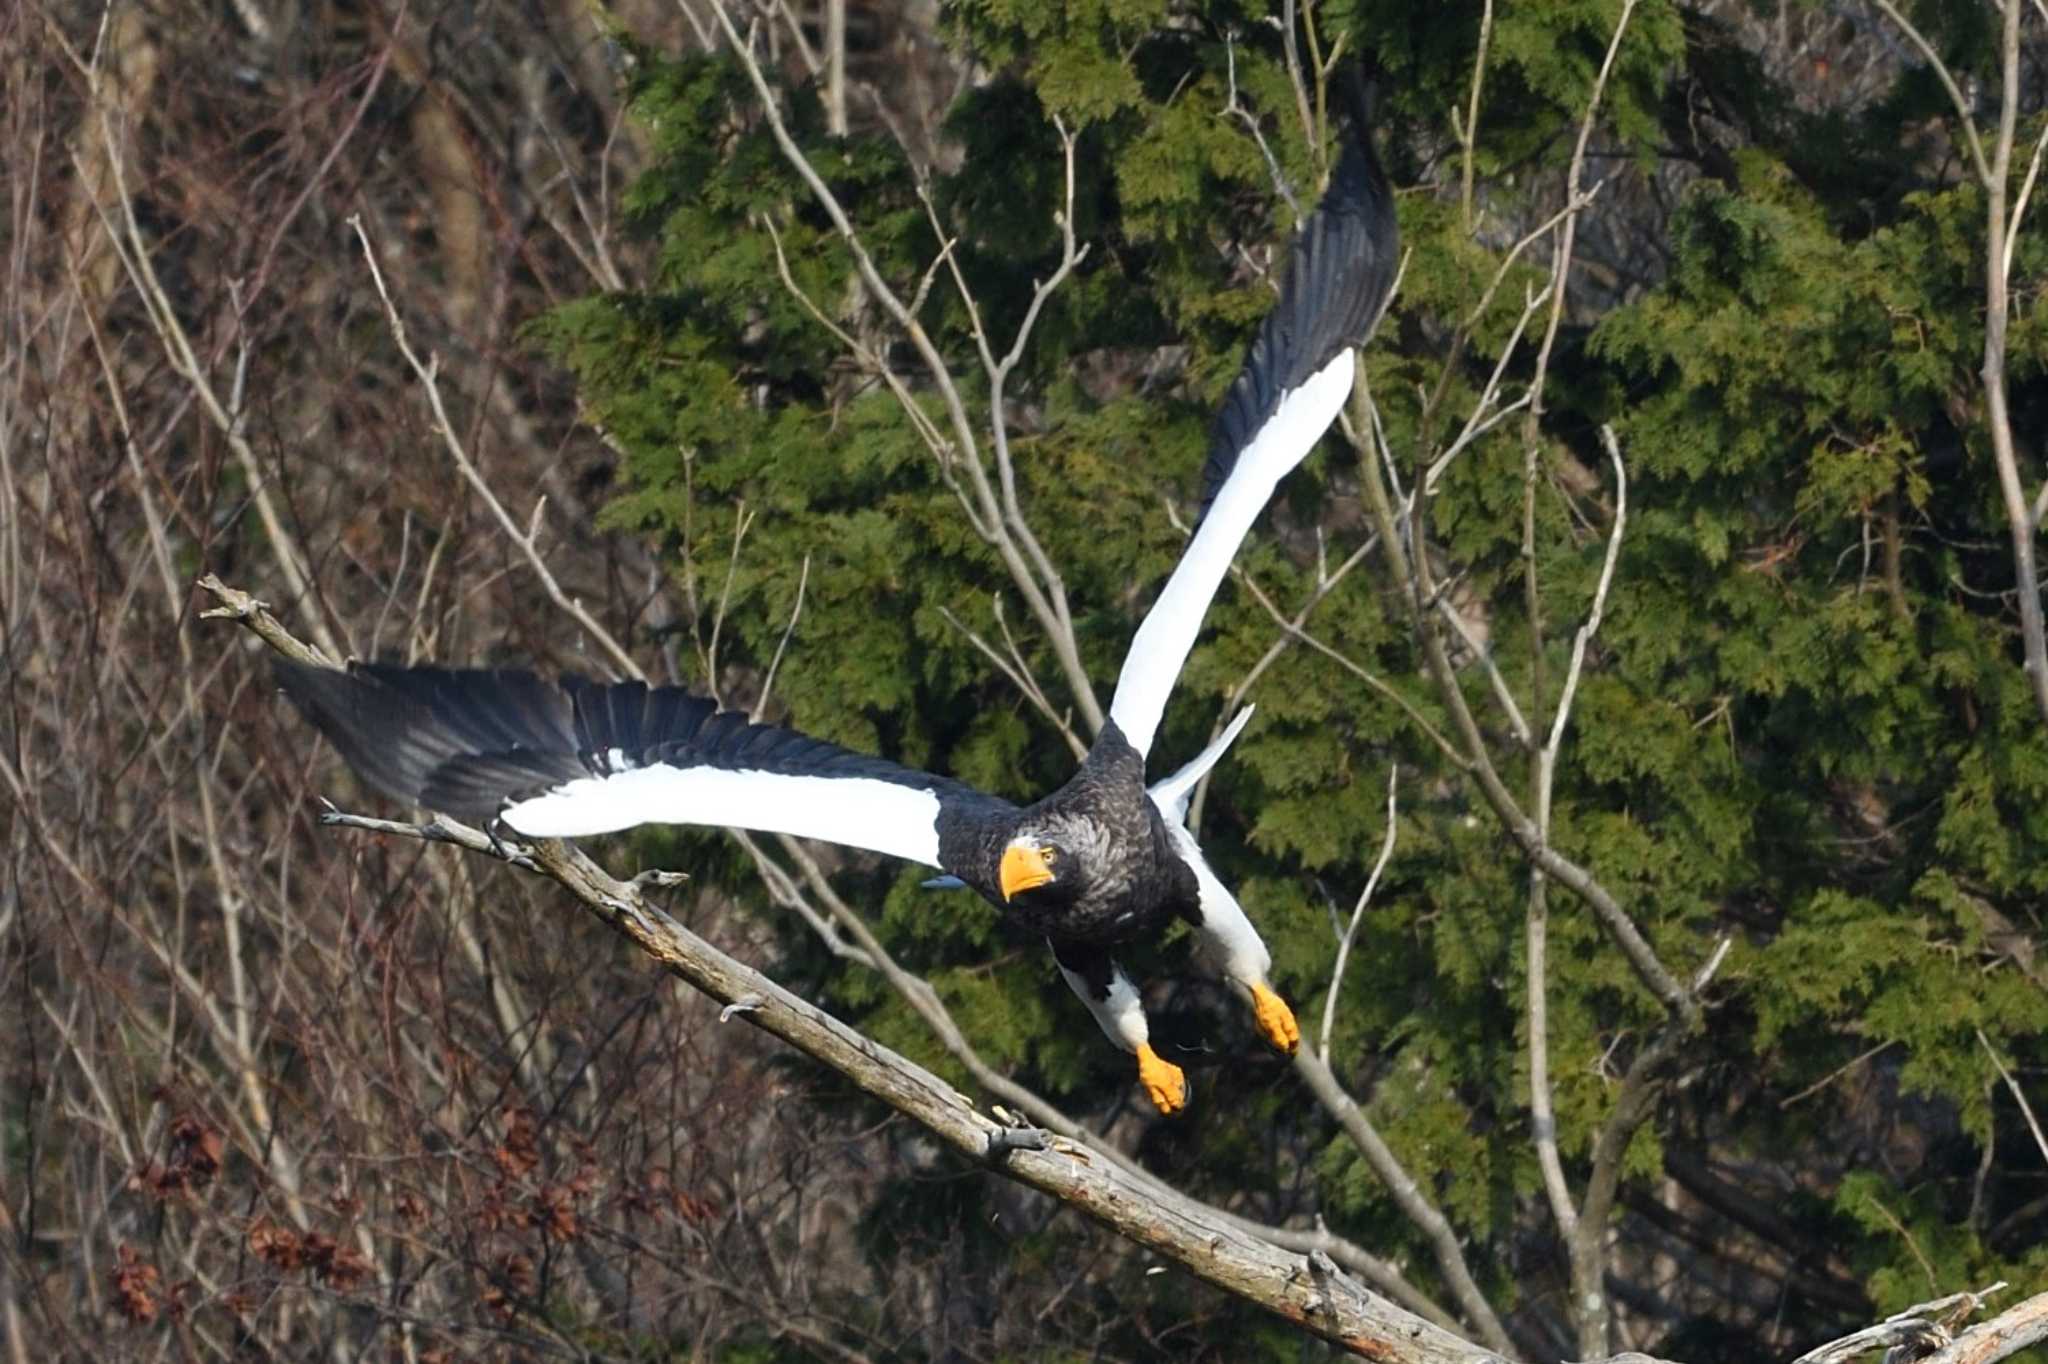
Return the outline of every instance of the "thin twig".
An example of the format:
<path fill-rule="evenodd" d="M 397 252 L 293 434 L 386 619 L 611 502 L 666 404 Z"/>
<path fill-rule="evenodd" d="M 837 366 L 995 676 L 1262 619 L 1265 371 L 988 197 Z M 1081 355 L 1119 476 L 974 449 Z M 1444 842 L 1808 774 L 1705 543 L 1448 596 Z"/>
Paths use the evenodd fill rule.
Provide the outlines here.
<path fill-rule="evenodd" d="M 1793 1106 L 1826 1088 L 1843 1075 L 1898 1043 L 1894 1040 L 1887 1040 L 1865 1050 L 1806 1087 L 1780 1101 L 1778 1107 L 1782 1110 Z"/>
<path fill-rule="evenodd" d="M 1480 22 L 1467 111 L 1463 119 L 1456 121 L 1456 131 L 1461 147 L 1461 199 L 1464 229 L 1468 234 L 1472 231 L 1474 216 L 1475 149 L 1481 106 L 1481 97 L 1493 24 L 1493 0 L 1484 0 Z"/>
<path fill-rule="evenodd" d="M 1463 427 L 1447 448 L 1432 460 L 1421 481 L 1420 492 L 1425 497 L 1433 497 L 1443 473 L 1461 453 L 1489 433 L 1516 412 L 1532 408 L 1539 390 L 1533 385 L 1526 387 L 1520 397 L 1508 404 L 1496 407 L 1509 365 L 1515 356 L 1530 321 L 1552 293 L 1551 286 L 1527 294 L 1525 305 Z"/>
<path fill-rule="evenodd" d="M 1007 656 L 945 606 L 938 608 L 942 619 L 959 632 L 1003 674 L 1031 704 L 1062 736 L 1077 759 L 1086 758 L 1087 746 L 1050 702 L 1029 669 L 1025 667 L 1001 614 L 1001 598 L 997 596 L 994 604 L 998 620 L 1002 623 L 1009 652 Z"/>
<path fill-rule="evenodd" d="M 1303 216 L 1293 188 L 1265 137 L 1256 117 L 1239 102 L 1236 72 L 1234 33 L 1226 33 L 1227 100 L 1220 116 L 1235 116 L 1244 124 L 1265 160 L 1275 190 L 1287 204 L 1294 221 L 1299 222 Z"/>
<path fill-rule="evenodd" d="M 1438 614 L 1456 631 L 1467 649 L 1486 672 L 1496 700 L 1502 708 L 1519 743 L 1526 748 L 1534 748 L 1534 737 L 1509 684 L 1499 668 L 1488 645 L 1477 638 L 1451 600 L 1451 593 L 1442 593 L 1436 599 Z"/>
<path fill-rule="evenodd" d="M 1526 975 L 1531 1132 L 1545 1191 L 1560 1237 L 1568 1247 L 1577 1242 L 1578 1214 L 1561 1161 L 1548 1052 L 1547 879 L 1540 867 L 1532 867 L 1525 923 Z"/>
<path fill-rule="evenodd" d="M 1874 0 L 1875 4 L 1904 34 L 1921 53 L 1950 97 L 1956 111 L 1968 152 L 1981 183 L 1989 187 L 1994 177 L 1993 169 L 1986 160 L 1981 140 L 1965 94 L 1932 45 L 1890 0 Z"/>
<path fill-rule="evenodd" d="M 2030 1104 L 2014 1078 L 1991 1045 L 1983 1031 L 1980 1027 L 1976 1032 L 1977 1039 L 2019 1105 L 2041 1154 L 2048 1160 L 2048 1136 L 2044 1136 L 2043 1130 Z"/>
<path fill-rule="evenodd" d="M 1297 115 L 1302 128 L 1304 143 L 1313 150 L 1319 147 L 1316 122 L 1310 111 L 1309 98 L 1296 35 L 1297 17 L 1295 0 L 1284 0 L 1281 18 L 1283 46 L 1291 90 L 1295 98 Z"/>
<path fill-rule="evenodd" d="M 1004 518 L 1010 529 L 1036 567 L 1057 615 L 1060 637 L 1071 639 L 1073 628 L 1061 579 L 1024 515 L 1018 493 L 1015 466 L 1009 443 L 1006 392 L 1007 381 L 1024 353 L 1043 308 L 1087 255 L 1087 245 L 1077 245 L 1074 224 L 1076 182 L 1075 136 L 1057 116 L 1053 121 L 1061 142 L 1063 167 L 1063 208 L 1054 216 L 1061 232 L 1061 260 L 1049 277 L 1036 285 L 1008 352 L 999 360 L 995 358 L 978 312 L 969 304 L 971 327 L 990 385 L 990 426 Z M 953 273 L 964 298 L 969 293 L 955 263 Z M 1093 704 L 1092 688 L 1083 687 L 1089 700 L 1083 711 Z M 1091 728 L 1100 728 L 1099 716 L 1090 719 Z"/>
<path fill-rule="evenodd" d="M 954 475 L 955 458 L 952 446 L 924 410 L 903 380 L 887 363 L 886 358 L 833 321 L 794 279 L 780 233 L 770 216 L 763 215 L 757 220 L 770 237 L 781 281 L 789 294 L 855 358 L 866 372 L 880 377 L 932 457 L 943 483 L 953 492 L 970 525 L 985 541 L 998 533 L 984 520 L 980 506 Z"/>
<path fill-rule="evenodd" d="M 2030 199 L 2036 185 L 2043 160 L 2044 150 L 2048 150 L 2048 123 L 2044 123 L 2041 133 L 2035 142 L 2028 169 L 2009 215 L 2004 251 L 2001 260 L 2001 270 L 2009 278 L 2011 272 L 2013 255 Z"/>
<path fill-rule="evenodd" d="M 710 636 L 705 646 L 703 662 L 706 685 L 713 689 L 714 700 L 718 698 L 718 654 L 721 635 L 736 577 L 744 539 L 752 523 L 753 515 L 742 500 L 736 503 L 735 521 L 727 568 L 718 599 L 713 609 Z"/>
<path fill-rule="evenodd" d="M 1567 677 L 1557 705 L 1545 750 L 1554 764 L 1573 707 L 1587 649 L 1602 623 L 1606 599 L 1611 586 L 1626 525 L 1627 503 L 1626 471 L 1612 427 L 1604 423 L 1600 429 L 1601 442 L 1608 453 L 1616 475 L 1615 506 L 1607 550 L 1588 615 L 1575 636 Z"/>
<path fill-rule="evenodd" d="M 1288 618 L 1250 575 L 1233 566 L 1232 573 L 1267 612 L 1269 616 L 1287 635 L 1327 658 L 1394 703 L 1407 714 L 1411 722 L 1453 762 L 1465 767 L 1466 758 L 1408 698 L 1390 684 Z"/>
<path fill-rule="evenodd" d="M 614 636 L 563 589 L 540 553 L 532 530 L 522 529 L 482 477 L 454 428 L 438 385 L 438 361 L 423 361 L 412 347 L 404 321 L 396 307 L 360 215 L 352 215 L 347 221 L 356 234 L 381 301 L 396 345 L 425 390 L 438 434 L 462 476 L 493 514 L 505 532 L 519 550 L 555 605 L 567 612 L 625 676 L 645 681 L 645 674 Z"/>
<path fill-rule="evenodd" d="M 755 723 L 759 723 L 772 693 L 776 675 L 801 614 L 804 604 L 811 558 L 807 551 L 802 560 L 795 601 L 766 673 L 759 698 L 749 717 Z"/>
<path fill-rule="evenodd" d="M 1389 764 L 1386 831 L 1380 851 L 1366 883 L 1358 896 L 1348 924 L 1341 935 L 1326 997 L 1319 1044 L 1320 1057 L 1327 1064 L 1329 1060 L 1331 1035 L 1348 956 L 1366 908 L 1395 847 L 1397 834 L 1397 788 L 1398 764 Z"/>
<path fill-rule="evenodd" d="M 1241 675 L 1227 694 L 1209 734 L 1211 742 L 1219 736 L 1261 678 L 1290 648 L 1306 639 L 1305 624 L 1312 613 L 1367 558 L 1378 543 L 1376 532 L 1355 548 L 1335 570 L 1324 572 L 1319 567 L 1316 585 L 1291 618 L 1275 618 L 1281 628 L 1257 661 Z M 1213 768 L 1199 780 L 1191 799 L 1186 822 L 1191 830 L 1199 828 L 1207 791 L 1217 771 Z M 1168 521 L 1184 536 L 1191 533 L 1170 500 L 1167 505 Z M 1244 567 L 1234 562 L 1229 570 L 1235 580 L 1246 583 Z M 1271 615 L 1276 609 L 1270 598 L 1260 598 Z"/>

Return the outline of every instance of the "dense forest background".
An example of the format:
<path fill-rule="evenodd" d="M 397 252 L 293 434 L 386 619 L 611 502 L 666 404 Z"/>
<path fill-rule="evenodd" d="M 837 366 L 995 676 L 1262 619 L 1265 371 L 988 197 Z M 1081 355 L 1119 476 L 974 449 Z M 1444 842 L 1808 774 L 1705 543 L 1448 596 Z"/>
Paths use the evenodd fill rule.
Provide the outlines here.
<path fill-rule="evenodd" d="M 1265 933 L 1307 1038 L 1294 1064 L 1264 1051 L 1216 979 L 1175 939 L 1134 960 L 1195 1087 L 1187 1117 L 1158 1119 L 1036 945 L 912 869 L 774 841 L 663 831 L 591 845 L 614 872 L 680 869 L 666 912 L 986 1104 L 1086 1138 L 1226 1216 L 1501 1354 L 1539 1362 L 1636 1349 L 1683 1361 L 1784 1361 L 1914 1303 L 2007 1280 L 1992 1312 L 2048 1287 L 2048 1146 L 2023 1104 L 2048 1105 L 2048 690 L 2034 549 L 2048 412 L 2048 237 L 2037 231 L 2048 13 L 2031 4 L 1333 0 L 1311 7 L 1098 0 L 789 4 L 25 0 L 0 12 L 0 848 L 0 1352 L 8 1359 L 1309 1359 L 1335 1348 L 939 1146 L 924 1129 L 672 980 L 541 880 L 454 848 L 318 825 L 321 799 L 388 817 L 275 696 L 260 642 L 204 612 L 214 573 L 328 654 L 647 674 L 1019 798 L 1062 781 L 1195 509 L 1207 416 L 1239 362 L 1342 130 L 1334 73 L 1369 53 L 1406 262 L 1351 414 L 1255 529 L 1168 712 L 1159 771 L 1193 753 L 1245 702 L 1259 710 L 1196 808 L 1203 842 Z"/>

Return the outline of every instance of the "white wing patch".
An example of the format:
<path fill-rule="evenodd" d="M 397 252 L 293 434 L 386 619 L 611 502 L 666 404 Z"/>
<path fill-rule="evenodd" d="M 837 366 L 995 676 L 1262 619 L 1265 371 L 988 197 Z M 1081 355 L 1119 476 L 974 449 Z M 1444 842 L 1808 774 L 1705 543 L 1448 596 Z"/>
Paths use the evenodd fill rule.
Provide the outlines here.
<path fill-rule="evenodd" d="M 1255 706 L 1245 706 L 1234 718 L 1224 731 L 1193 759 L 1173 774 L 1149 787 L 1147 792 L 1170 826 L 1184 823 L 1195 786 L 1222 757 L 1255 711 Z"/>
<path fill-rule="evenodd" d="M 1284 399 L 1244 449 L 1153 607 L 1137 631 L 1120 674 L 1109 716 L 1141 755 L 1149 752 L 1168 698 L 1196 638 L 1214 594 L 1249 529 L 1281 479 L 1301 462 L 1331 424 L 1352 390 L 1354 355 L 1348 346 Z"/>
<path fill-rule="evenodd" d="M 934 792 L 868 777 L 827 777 L 656 763 L 640 768 L 570 781 L 542 795 L 508 805 L 500 817 L 515 831 L 533 837 L 579 837 L 658 823 L 704 825 L 813 838 L 938 867 L 940 800 Z"/>

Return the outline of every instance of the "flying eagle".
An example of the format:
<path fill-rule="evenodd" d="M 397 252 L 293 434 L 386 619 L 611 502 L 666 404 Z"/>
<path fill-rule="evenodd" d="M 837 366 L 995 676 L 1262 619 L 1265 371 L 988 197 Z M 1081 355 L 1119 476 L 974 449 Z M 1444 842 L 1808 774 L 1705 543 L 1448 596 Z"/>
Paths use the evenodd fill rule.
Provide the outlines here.
<path fill-rule="evenodd" d="M 1300 1043 L 1295 1017 L 1267 980 L 1271 956 L 1239 904 L 1214 873 L 1183 822 L 1192 788 L 1242 729 L 1248 710 L 1188 766 L 1147 790 L 1144 769 L 1167 699 L 1234 553 L 1281 478 L 1301 462 L 1331 424 L 1353 388 L 1354 357 L 1390 293 L 1398 236 L 1390 192 L 1361 115 L 1322 202 L 1298 230 L 1279 294 L 1214 422 L 1205 470 L 1204 514 L 1178 565 L 1132 640 L 1105 724 L 1075 776 L 1045 799 L 1022 807 L 950 779 L 844 749 L 785 728 L 757 724 L 680 689 L 565 677 L 553 684 L 525 671 L 278 664 L 280 686 L 367 784 L 407 803 L 533 837 L 578 838 L 655 822 L 730 827 L 823 840 L 934 866 L 982 895 L 1018 925 L 1047 937 L 1063 976 L 1113 1042 L 1134 1055 L 1145 1092 L 1163 1114 L 1186 1105 L 1185 1076 L 1152 1048 L 1138 989 L 1113 955 L 1116 946 L 1161 931 L 1176 917 L 1192 924 L 1269 1044 L 1290 1055 Z"/>

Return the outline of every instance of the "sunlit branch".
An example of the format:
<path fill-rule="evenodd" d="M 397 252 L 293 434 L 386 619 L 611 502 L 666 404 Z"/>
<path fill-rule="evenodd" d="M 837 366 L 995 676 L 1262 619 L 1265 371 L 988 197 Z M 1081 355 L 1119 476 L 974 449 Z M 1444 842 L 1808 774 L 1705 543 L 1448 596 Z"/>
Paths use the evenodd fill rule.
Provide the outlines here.
<path fill-rule="evenodd" d="M 1398 765 L 1389 763 L 1386 829 L 1381 848 L 1365 885 L 1360 892 L 1349 920 L 1340 938 L 1326 997 L 1318 1050 L 1324 1064 L 1329 1062 L 1331 1037 L 1347 959 L 1365 911 L 1395 847 L 1398 827 L 1397 783 Z"/>
<path fill-rule="evenodd" d="M 553 603 L 568 614 L 626 677 L 643 677 L 640 668 L 612 634 L 564 590 L 538 549 L 538 535 L 543 499 L 536 502 L 532 524 L 522 529 L 482 476 L 456 432 L 440 391 L 437 358 L 422 360 L 412 346 L 404 321 L 395 305 L 360 215 L 353 215 L 348 221 L 358 238 L 368 268 L 384 308 L 393 339 L 405 361 L 422 384 L 434 418 L 435 429 L 459 472 L 496 518 L 505 535 L 520 552 Z"/>
<path fill-rule="evenodd" d="M 921 322 L 882 276 L 845 209 L 792 137 L 757 57 L 734 23 L 723 0 L 711 0 L 711 7 L 733 53 L 753 87 L 760 113 L 786 163 L 795 171 L 827 215 L 854 262 L 861 281 L 910 342 L 947 411 L 955 457 L 964 469 L 980 511 L 977 527 L 996 552 L 1048 638 L 1075 701 L 1092 729 L 1100 727 L 1102 714 L 1080 656 L 1058 575 L 1041 576 L 1050 566 L 1033 540 L 1017 532 L 1022 520 L 1013 496 L 1001 500 L 989 481 L 975 433 L 955 377 Z M 991 423 L 999 431 L 1003 419 L 998 409 Z M 1067 214 L 1066 240 L 1071 241 L 1071 213 Z"/>

